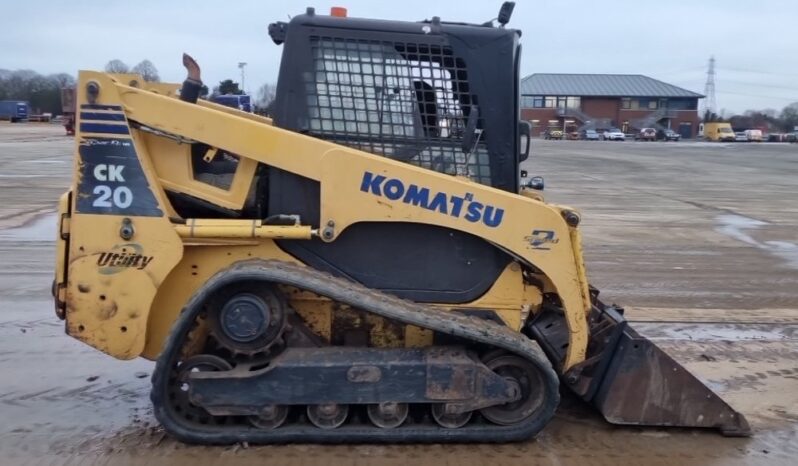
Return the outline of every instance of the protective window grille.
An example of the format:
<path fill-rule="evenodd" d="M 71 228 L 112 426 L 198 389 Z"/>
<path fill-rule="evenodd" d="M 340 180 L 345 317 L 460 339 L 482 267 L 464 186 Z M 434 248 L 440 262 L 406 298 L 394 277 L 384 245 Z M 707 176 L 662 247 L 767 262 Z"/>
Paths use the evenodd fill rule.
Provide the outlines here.
<path fill-rule="evenodd" d="M 465 62 L 454 56 L 448 47 L 434 45 L 355 40 L 326 37 L 311 37 L 315 71 L 307 79 L 309 130 L 311 134 L 362 150 L 444 173 L 466 177 L 484 184 L 490 184 L 489 159 L 482 122 L 478 118 L 473 147 L 464 152 L 462 145 L 471 109 L 478 104 L 476 96 L 470 94 Z"/>

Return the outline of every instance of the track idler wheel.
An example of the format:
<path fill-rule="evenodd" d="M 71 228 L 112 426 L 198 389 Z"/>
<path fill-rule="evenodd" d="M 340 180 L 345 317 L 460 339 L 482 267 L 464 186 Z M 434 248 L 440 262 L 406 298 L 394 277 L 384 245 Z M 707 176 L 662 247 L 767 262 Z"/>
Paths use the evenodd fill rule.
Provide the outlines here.
<path fill-rule="evenodd" d="M 372 423 L 376 426 L 381 428 L 388 429 L 395 428 L 401 426 L 407 418 L 409 411 L 409 407 L 406 403 L 384 402 L 386 403 L 372 404 L 367 406 L 367 414 Z"/>
<path fill-rule="evenodd" d="M 188 421 L 204 423 L 210 421 L 211 415 L 204 409 L 191 403 L 189 396 L 189 374 L 193 372 L 206 372 L 225 371 L 232 370 L 231 364 L 222 358 L 214 355 L 206 354 L 199 354 L 191 357 L 182 362 L 178 367 L 170 396 L 173 400 L 173 409 Z"/>
<path fill-rule="evenodd" d="M 311 423 L 317 427 L 323 429 L 334 429 L 341 426 L 346 420 L 349 410 L 349 406 L 345 404 L 329 403 L 324 404 L 312 405 L 307 406 L 307 416 Z"/>
<path fill-rule="evenodd" d="M 541 389 L 544 385 L 544 377 L 537 366 L 525 359 L 517 356 L 504 354 L 506 355 L 494 356 L 485 361 L 485 365 L 518 389 L 519 397 L 516 401 L 481 409 L 480 413 L 489 421 L 502 426 L 508 426 L 520 423 L 532 416 L 544 405 L 544 393 Z"/>

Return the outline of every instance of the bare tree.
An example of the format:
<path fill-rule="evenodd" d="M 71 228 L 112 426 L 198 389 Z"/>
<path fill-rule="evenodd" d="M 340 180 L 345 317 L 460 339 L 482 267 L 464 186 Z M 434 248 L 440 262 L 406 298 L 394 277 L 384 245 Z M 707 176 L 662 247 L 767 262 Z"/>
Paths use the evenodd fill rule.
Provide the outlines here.
<path fill-rule="evenodd" d="M 58 114 L 62 113 L 61 98 L 61 87 L 74 85 L 75 80 L 73 76 L 63 73 L 44 76 L 30 70 L 0 70 L 0 100 L 10 99 L 28 101 L 33 113 L 47 113 Z"/>
<path fill-rule="evenodd" d="M 66 87 L 75 87 L 76 81 L 73 76 L 66 73 L 58 73 L 54 74 L 48 76 L 48 79 L 58 83 L 59 87 L 63 88 Z"/>
<path fill-rule="evenodd" d="M 798 102 L 794 102 L 784 107 L 780 114 L 780 118 L 782 127 L 785 131 L 789 132 L 794 131 L 797 126 L 798 128 Z"/>
<path fill-rule="evenodd" d="M 259 109 L 259 113 L 264 113 L 271 114 L 271 107 L 276 95 L 276 85 L 269 83 L 265 83 L 259 87 L 257 94 L 257 98 L 255 102 L 256 107 Z"/>
<path fill-rule="evenodd" d="M 776 109 L 770 108 L 759 110 L 746 110 L 742 115 L 751 116 L 761 116 L 773 119 L 777 118 L 779 113 Z"/>
<path fill-rule="evenodd" d="M 153 63 L 147 59 L 142 60 L 142 61 L 132 68 L 132 72 L 136 73 L 141 75 L 145 81 L 154 82 L 160 81 L 159 75 L 157 70 Z"/>
<path fill-rule="evenodd" d="M 105 66 L 105 71 L 109 73 L 129 73 L 129 66 L 120 60 L 118 59 L 111 59 Z"/>

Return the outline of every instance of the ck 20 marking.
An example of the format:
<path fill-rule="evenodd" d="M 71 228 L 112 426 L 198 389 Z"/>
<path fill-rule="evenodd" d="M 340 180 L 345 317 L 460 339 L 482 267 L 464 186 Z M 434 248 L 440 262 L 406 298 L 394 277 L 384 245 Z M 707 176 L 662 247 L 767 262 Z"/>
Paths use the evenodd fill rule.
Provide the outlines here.
<path fill-rule="evenodd" d="M 82 213 L 139 216 L 161 216 L 162 213 L 148 183 L 137 157 L 133 143 L 130 139 L 110 138 L 86 138 L 79 147 L 81 162 L 81 176 L 78 186 L 77 211 Z"/>
<path fill-rule="evenodd" d="M 103 184 L 98 184 L 93 188 L 93 193 L 97 196 L 92 204 L 95 207 L 111 207 L 116 206 L 123 209 L 129 208 L 133 201 L 133 192 L 126 186 L 119 186 L 113 187 Z M 125 167 L 124 165 L 99 164 L 94 167 L 93 174 L 95 179 L 102 182 L 114 182 L 125 183 L 122 173 Z"/>
<path fill-rule="evenodd" d="M 389 178 L 366 171 L 363 177 L 360 188 L 362 192 L 370 193 L 394 201 L 398 201 L 457 218 L 462 218 L 472 223 L 481 222 L 487 226 L 494 228 L 499 226 L 503 219 L 504 209 L 488 204 L 477 201 L 472 193 L 466 193 L 462 196 L 433 191 L 429 188 L 411 184 L 406 184 L 398 178 Z"/>

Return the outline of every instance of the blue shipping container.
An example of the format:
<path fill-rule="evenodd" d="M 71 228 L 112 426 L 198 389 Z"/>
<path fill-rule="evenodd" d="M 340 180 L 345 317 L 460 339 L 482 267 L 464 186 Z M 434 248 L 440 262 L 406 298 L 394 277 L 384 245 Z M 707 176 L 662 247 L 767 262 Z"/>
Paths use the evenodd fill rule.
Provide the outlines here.
<path fill-rule="evenodd" d="M 12 122 L 27 120 L 28 118 L 28 103 L 25 101 L 5 100 L 7 101 L 0 101 L 0 120 L 9 120 Z"/>

